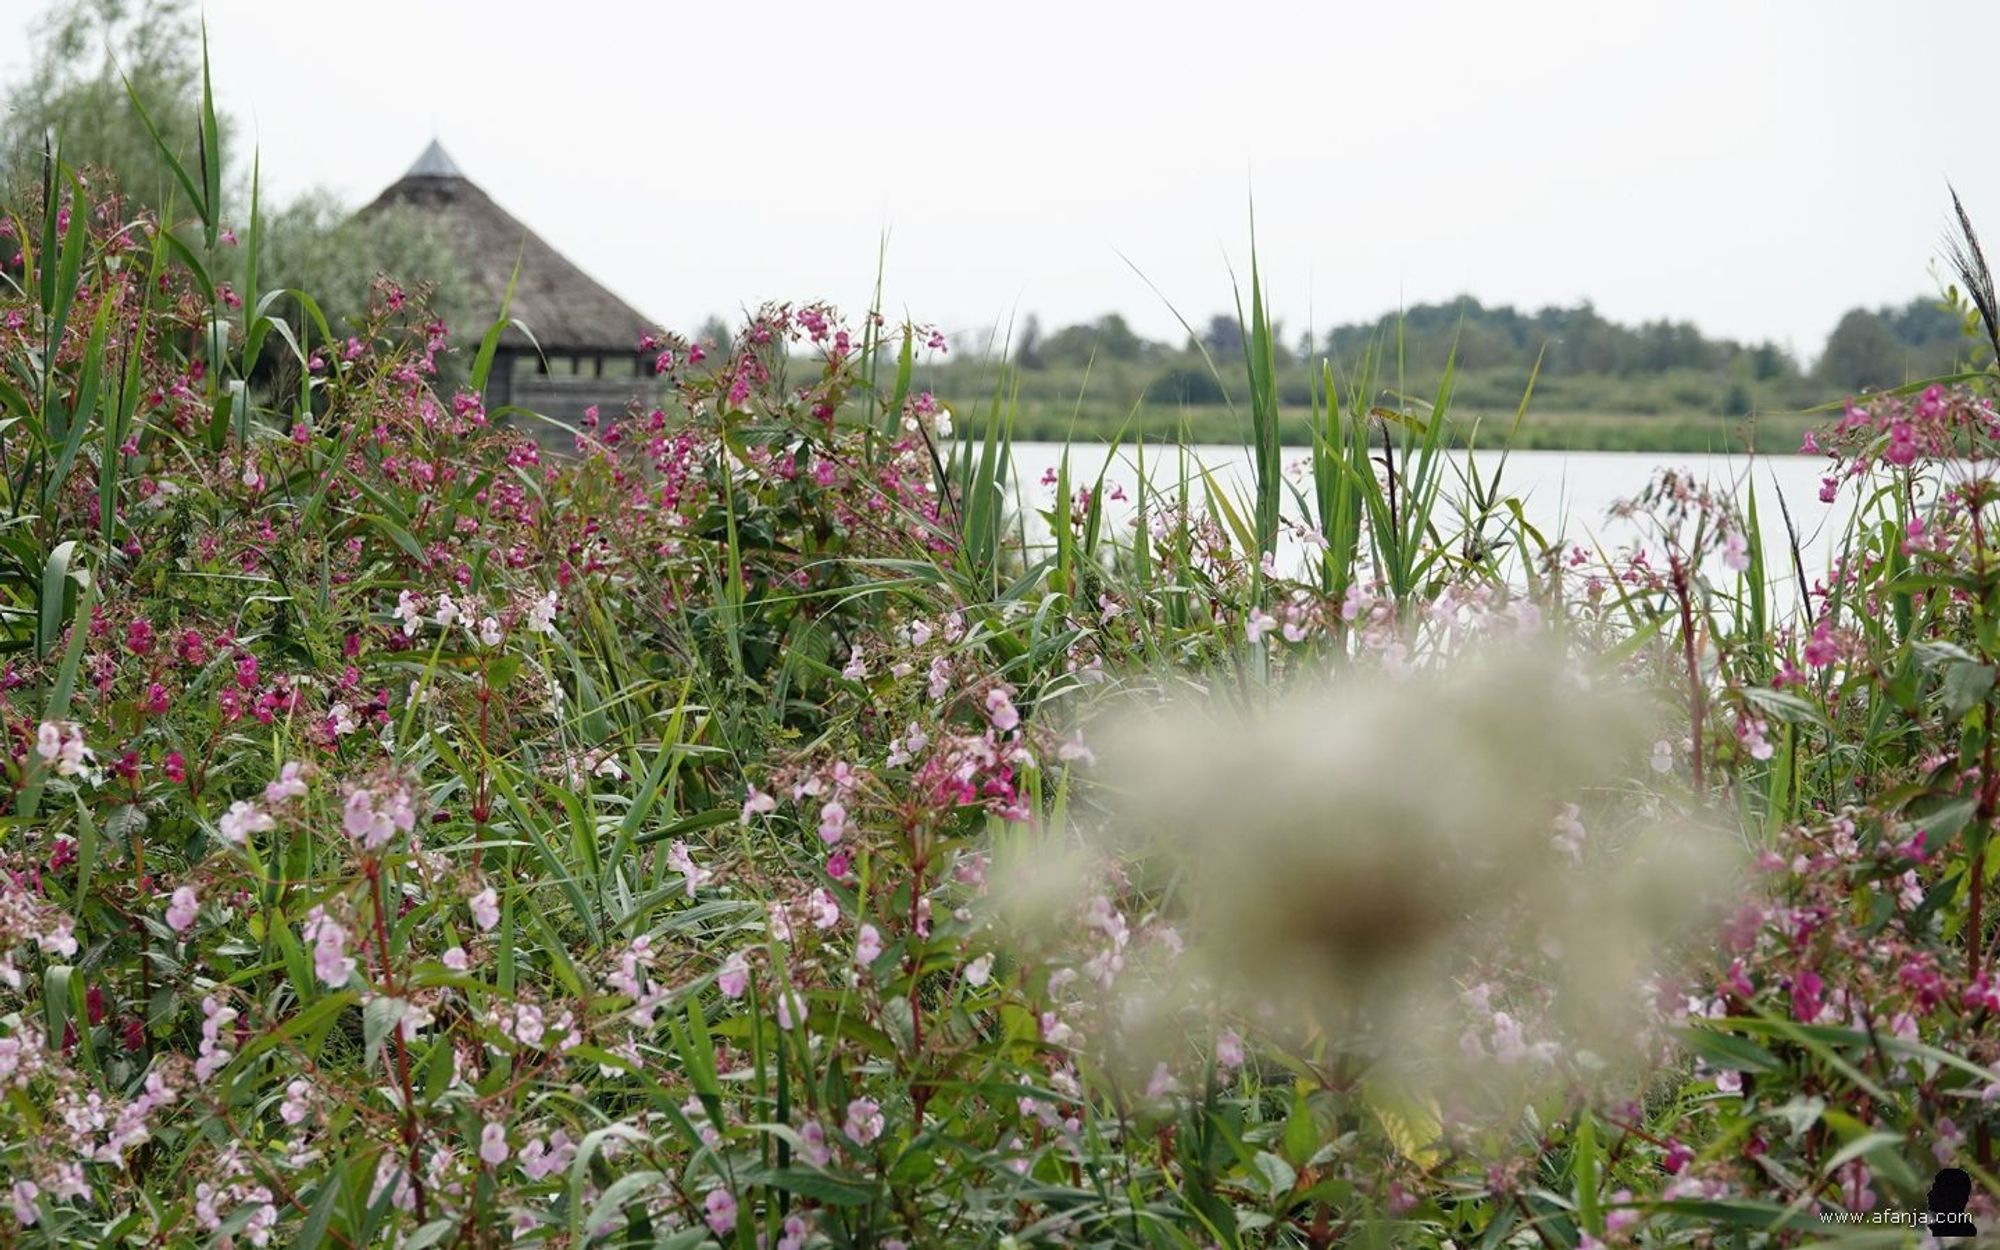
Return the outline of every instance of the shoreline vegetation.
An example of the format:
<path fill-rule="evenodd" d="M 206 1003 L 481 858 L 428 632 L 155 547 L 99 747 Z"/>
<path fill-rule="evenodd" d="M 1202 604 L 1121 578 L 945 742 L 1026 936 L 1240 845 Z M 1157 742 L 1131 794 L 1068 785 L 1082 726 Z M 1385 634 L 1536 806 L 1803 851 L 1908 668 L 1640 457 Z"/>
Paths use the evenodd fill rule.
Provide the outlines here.
<path fill-rule="evenodd" d="M 1967 333 L 1972 304 L 1953 286 L 1937 298 L 1916 298 L 1901 306 L 1850 310 L 1809 368 L 1782 347 L 1706 337 L 1692 324 L 1658 321 L 1629 326 L 1604 319 L 1589 303 L 1528 313 L 1465 296 L 1290 340 L 1282 324 L 1268 327 L 1270 396 L 1276 401 L 1281 442 L 1298 447 L 1310 443 L 1311 413 L 1330 390 L 1347 391 L 1354 372 L 1368 371 L 1376 389 L 1361 399 L 1373 406 L 1424 408 L 1450 381 L 1451 443 L 1493 439 L 1511 430 L 1513 444 L 1528 450 L 1796 453 L 1804 433 L 1852 398 L 1978 367 L 1984 357 L 1980 339 Z M 1003 370 L 1017 438 L 1039 441 L 1237 441 L 1249 430 L 1248 390 L 1241 376 L 1243 329 L 1236 315 L 1213 316 L 1178 345 L 1144 340 L 1117 313 L 1045 334 L 1032 316 L 1018 329 L 957 337 L 953 353 L 917 366 L 913 382 L 957 411 L 991 396 Z"/>
<path fill-rule="evenodd" d="M 1453 409 L 1446 440 L 1453 447 L 1506 445 L 1517 450 L 1730 454 L 1799 455 L 1804 433 L 1825 424 L 1826 416 L 1789 413 L 1730 418 L 1693 414 L 1651 416 L 1609 413 L 1548 413 L 1532 407 L 1515 426 L 1515 411 Z M 1220 405 L 1176 408 L 1154 405 L 1120 410 L 1103 404 L 1021 401 L 1013 413 L 1011 434 L 1019 442 L 1078 443 L 1132 442 L 1231 445 L 1243 443 L 1250 425 L 1246 412 Z M 1292 449 L 1311 447 L 1313 423 L 1307 412 L 1281 411 L 1278 427 L 1280 445 Z M 977 409 L 977 390 L 938 392 L 938 399 L 954 412 Z M 1377 446 L 1386 446 L 1394 440 L 1379 427 L 1370 437 Z"/>

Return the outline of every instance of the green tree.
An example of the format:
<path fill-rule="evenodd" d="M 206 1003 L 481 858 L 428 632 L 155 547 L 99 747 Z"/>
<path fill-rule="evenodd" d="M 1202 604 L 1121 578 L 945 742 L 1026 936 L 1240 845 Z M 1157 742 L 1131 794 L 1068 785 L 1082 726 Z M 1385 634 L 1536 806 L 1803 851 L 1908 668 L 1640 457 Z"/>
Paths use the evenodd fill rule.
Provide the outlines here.
<path fill-rule="evenodd" d="M 1057 331 L 1040 344 L 1039 357 L 1046 364 L 1084 365 L 1092 360 L 1137 360 L 1149 355 L 1154 346 L 1134 333 L 1121 315 L 1111 312 L 1093 322 L 1073 325 Z"/>
<path fill-rule="evenodd" d="M 461 341 L 482 331 L 495 312 L 468 279 L 442 231 L 431 221 L 398 205 L 361 219 L 353 215 L 330 192 L 315 189 L 272 214 L 264 225 L 262 272 L 266 289 L 297 289 L 311 292 L 336 333 L 368 308 L 375 279 L 383 276 L 407 288 L 429 288 L 432 309 Z"/>
<path fill-rule="evenodd" d="M 174 177 L 126 88 L 128 79 L 164 139 L 192 173 L 197 163 L 202 65 L 199 32 L 188 0 L 63 0 L 38 20 L 28 74 L 7 92 L 5 116 L 0 119 L 0 193 L 15 203 L 29 180 L 40 178 L 44 137 L 52 131 L 59 137 L 64 161 L 74 167 L 106 170 L 129 200 L 160 212 L 175 192 Z M 217 118 L 226 152 L 230 127 L 227 119 Z"/>
<path fill-rule="evenodd" d="M 1851 391 L 1892 386 L 1905 380 L 1905 349 L 1883 317 L 1866 309 L 1856 308 L 1845 314 L 1830 336 L 1825 349 L 1815 368 L 1815 376 L 1823 383 Z"/>

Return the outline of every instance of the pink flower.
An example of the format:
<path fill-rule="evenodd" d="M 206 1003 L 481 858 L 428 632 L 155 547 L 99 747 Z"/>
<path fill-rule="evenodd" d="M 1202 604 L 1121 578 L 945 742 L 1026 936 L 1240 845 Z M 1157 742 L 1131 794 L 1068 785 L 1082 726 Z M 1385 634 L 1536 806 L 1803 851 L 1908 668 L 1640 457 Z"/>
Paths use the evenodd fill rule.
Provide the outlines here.
<path fill-rule="evenodd" d="M 193 925 L 198 915 L 199 903 L 196 892 L 191 886 L 181 886 L 174 891 L 165 918 L 170 928 L 177 933 L 183 933 Z"/>
<path fill-rule="evenodd" d="M 1816 973 L 1806 969 L 1794 978 L 1791 989 L 1793 1012 L 1796 1019 L 1803 1023 L 1812 1023 L 1819 1019 L 1824 1009 L 1823 991 L 1824 983 Z"/>
<path fill-rule="evenodd" d="M 717 976 L 717 988 L 729 999 L 740 999 L 746 991 L 749 973 L 749 965 L 743 952 L 739 950 L 731 953 L 725 961 Z"/>
<path fill-rule="evenodd" d="M 1760 761 L 1769 760 L 1774 755 L 1774 748 L 1765 737 L 1766 725 L 1762 720 L 1751 716 L 1739 715 L 1736 725 L 1736 734 L 1746 752 L 1752 759 Z"/>
<path fill-rule="evenodd" d="M 265 790 L 265 802 L 275 805 L 305 795 L 308 788 L 303 776 L 304 765 L 296 761 L 290 761 L 282 766 L 279 778 L 269 783 Z"/>
<path fill-rule="evenodd" d="M 816 1121 L 808 1121 L 799 1128 L 799 1135 L 801 1140 L 800 1157 L 811 1166 L 825 1167 L 830 1159 L 830 1151 L 825 1144 L 825 1129 Z"/>
<path fill-rule="evenodd" d="M 350 793 L 344 805 L 343 828 L 347 835 L 367 849 L 377 849 L 386 843 L 393 832 L 389 819 L 374 808 L 372 791 L 365 789 L 356 789 Z"/>
<path fill-rule="evenodd" d="M 700 887 L 708 883 L 714 876 L 713 870 L 701 867 L 694 861 L 687 843 L 683 840 L 675 840 L 671 845 L 666 858 L 667 867 L 682 875 L 686 895 L 692 899 Z"/>
<path fill-rule="evenodd" d="M 715 1189 L 710 1192 L 704 1202 L 705 1220 L 711 1231 L 719 1237 L 731 1233 L 736 1226 L 738 1205 L 735 1199 L 726 1189 Z"/>
<path fill-rule="evenodd" d="M 822 887 L 814 889 L 808 899 L 806 912 L 815 928 L 823 931 L 835 927 L 840 922 L 840 911 L 838 905 L 830 893 Z"/>
<path fill-rule="evenodd" d="M 240 847 L 246 845 L 248 834 L 269 831 L 275 827 L 274 819 L 251 802 L 239 800 L 233 803 L 218 822 L 218 833 L 226 841 Z"/>
<path fill-rule="evenodd" d="M 1245 631 L 1247 640 L 1252 646 L 1261 645 L 1265 637 L 1278 623 L 1276 619 L 1258 608 L 1252 608 L 1247 621 Z"/>
<path fill-rule="evenodd" d="M 840 843 L 848 828 L 846 807 L 837 799 L 829 801 L 822 807 L 819 834 L 822 841 L 829 845 Z"/>
<path fill-rule="evenodd" d="M 1216 1058 L 1218 1066 L 1226 1071 L 1241 1068 L 1247 1059 L 1241 1038 L 1232 1030 L 1225 1029 L 1218 1038 L 1216 1049 Z"/>
<path fill-rule="evenodd" d="M 496 1121 L 489 1121 L 484 1125 L 481 1136 L 479 1150 L 480 1158 L 490 1166 L 497 1167 L 506 1161 L 510 1154 L 505 1126 Z"/>
<path fill-rule="evenodd" d="M 1746 570 L 1750 563 L 1747 540 L 1740 530 L 1732 529 L 1724 535 L 1723 564 L 1732 571 L 1741 572 Z"/>
<path fill-rule="evenodd" d="M 302 929 L 302 937 L 314 944 L 315 973 L 319 980 L 329 988 L 337 989 L 346 985 L 356 969 L 356 960 L 346 955 L 347 931 L 325 914 L 322 908 L 316 906 L 310 912 Z"/>
<path fill-rule="evenodd" d="M 280 1107 L 279 1114 L 282 1121 L 289 1125 L 298 1125 L 306 1119 L 310 1111 L 311 1086 L 302 1078 L 290 1082 L 287 1087 L 286 1096 Z"/>
<path fill-rule="evenodd" d="M 848 1104 L 843 1132 L 859 1145 L 866 1146 L 878 1139 L 884 1131 L 885 1121 L 879 1106 L 874 1100 L 863 1097 L 854 1099 Z"/>
<path fill-rule="evenodd" d="M 483 931 L 490 931 L 499 923 L 500 915 L 496 891 L 492 887 L 488 887 L 468 899 L 468 906 L 476 925 Z"/>
<path fill-rule="evenodd" d="M 741 809 L 741 822 L 747 825 L 757 816 L 769 814 L 775 810 L 777 805 L 775 797 L 760 790 L 753 784 L 746 787 L 746 796 Z"/>
<path fill-rule="evenodd" d="M 991 724 L 995 730 L 1003 733 L 1011 731 L 1019 725 L 1020 717 L 1012 701 L 1009 691 L 1001 687 L 995 687 L 986 694 L 985 704 Z"/>
<path fill-rule="evenodd" d="M 879 931 L 871 924 L 864 923 L 859 929 L 855 949 L 855 960 L 858 966 L 869 967 L 882 955 L 883 947 Z"/>

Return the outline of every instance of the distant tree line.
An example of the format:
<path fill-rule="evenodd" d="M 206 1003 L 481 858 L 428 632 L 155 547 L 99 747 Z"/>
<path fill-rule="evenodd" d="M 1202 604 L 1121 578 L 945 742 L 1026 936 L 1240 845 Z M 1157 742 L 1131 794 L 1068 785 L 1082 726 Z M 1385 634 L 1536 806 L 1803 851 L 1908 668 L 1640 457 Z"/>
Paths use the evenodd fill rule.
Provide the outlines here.
<path fill-rule="evenodd" d="M 1964 315 L 1946 300 L 1918 297 L 1901 306 L 1851 310 L 1841 319 L 1810 370 L 1785 348 L 1770 342 L 1747 343 L 1704 335 L 1694 324 L 1661 319 L 1630 325 L 1606 319 L 1590 302 L 1525 312 L 1508 305 L 1488 306 L 1469 296 L 1445 303 L 1422 304 L 1366 322 L 1338 325 L 1321 335 L 1301 334 L 1291 339 L 1277 326 L 1279 366 L 1325 355 L 1338 362 L 1352 361 L 1371 348 L 1393 360 L 1396 354 L 1431 375 L 1452 355 L 1463 372 L 1508 371 L 1524 375 L 1540 361 L 1541 376 L 1641 379 L 1652 375 L 1701 374 L 1748 384 L 1815 383 L 1838 392 L 1876 389 L 1955 370 L 1974 346 L 1964 333 Z M 1015 334 L 1010 359 L 1024 370 L 1069 370 L 1084 366 L 1153 365 L 1147 399 L 1187 403 L 1221 402 L 1224 394 L 1201 358 L 1204 352 L 1219 364 L 1231 362 L 1241 350 L 1241 328 L 1234 314 L 1215 314 L 1178 345 L 1143 339 L 1116 313 L 1045 333 L 1032 315 Z"/>

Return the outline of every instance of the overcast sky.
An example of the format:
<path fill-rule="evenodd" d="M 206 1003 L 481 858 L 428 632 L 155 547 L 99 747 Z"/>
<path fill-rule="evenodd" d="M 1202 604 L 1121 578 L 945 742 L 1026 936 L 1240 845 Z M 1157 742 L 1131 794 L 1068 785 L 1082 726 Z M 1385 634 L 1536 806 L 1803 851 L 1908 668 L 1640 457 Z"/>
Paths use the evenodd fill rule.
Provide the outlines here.
<path fill-rule="evenodd" d="M 676 328 L 773 297 L 865 306 L 886 230 L 889 308 L 960 330 L 1035 311 L 1051 326 L 1117 309 L 1152 337 L 1178 337 L 1172 314 L 1120 254 L 1193 319 L 1230 305 L 1229 263 L 1246 264 L 1253 193 L 1259 252 L 1276 310 L 1292 331 L 1460 294 L 1527 307 L 1589 298 L 1614 319 L 1686 318 L 1717 334 L 1778 340 L 1810 358 L 1844 309 L 1930 293 L 1951 180 L 2000 241 L 2000 177 L 1983 59 L 2000 49 L 2000 5 L 1984 0 L 1607 3 L 1040 3 L 649 3 L 608 0 L 344 0 L 336 6 L 257 0 L 207 0 L 217 92 L 261 149 L 267 191 L 326 185 L 357 206 L 399 175 L 434 135 L 498 201 L 638 308 Z M 39 0 L 0 0 L 0 80 L 19 76 Z"/>

